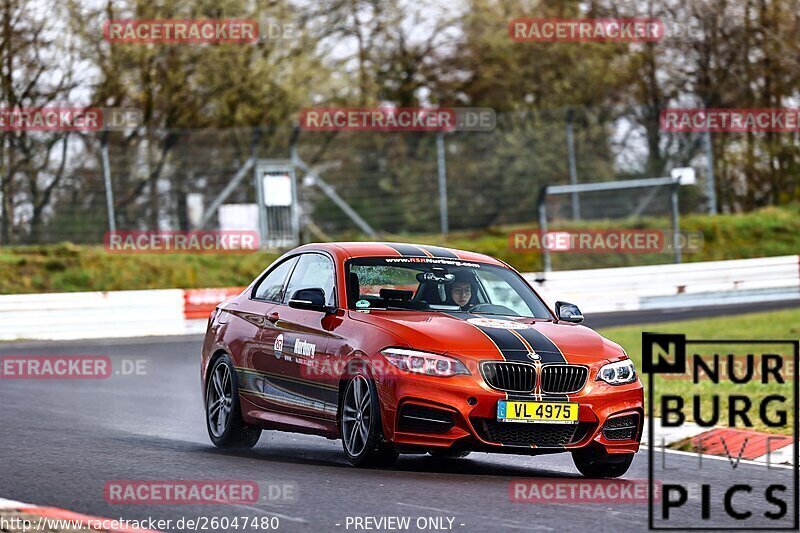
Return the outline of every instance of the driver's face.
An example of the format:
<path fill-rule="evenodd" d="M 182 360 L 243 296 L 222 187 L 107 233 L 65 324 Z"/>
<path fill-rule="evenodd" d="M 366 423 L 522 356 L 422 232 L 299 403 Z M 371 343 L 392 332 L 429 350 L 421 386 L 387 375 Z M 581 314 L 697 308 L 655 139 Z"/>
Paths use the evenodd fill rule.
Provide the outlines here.
<path fill-rule="evenodd" d="M 451 298 L 456 304 L 462 307 L 468 304 L 472 295 L 472 290 L 471 285 L 467 282 L 454 282 L 451 287 Z"/>

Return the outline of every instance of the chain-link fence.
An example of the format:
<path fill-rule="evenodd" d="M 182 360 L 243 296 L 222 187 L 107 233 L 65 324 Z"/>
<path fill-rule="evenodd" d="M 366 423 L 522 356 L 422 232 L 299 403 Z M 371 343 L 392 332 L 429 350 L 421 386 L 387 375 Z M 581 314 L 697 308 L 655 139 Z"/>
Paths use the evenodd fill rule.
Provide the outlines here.
<path fill-rule="evenodd" d="M 696 187 L 682 189 L 681 211 L 705 211 L 703 192 L 705 156 L 700 142 L 661 143 L 679 148 L 654 157 L 647 144 L 647 132 L 629 125 L 621 111 L 561 110 L 498 114 L 494 130 L 481 132 L 300 131 L 293 126 L 203 130 L 145 130 L 71 135 L 62 174 L 57 176 L 58 161 L 30 176 L 22 169 L 3 188 L 4 223 L 0 241 L 4 244 L 61 242 L 100 243 L 109 227 L 110 205 L 117 230 L 192 230 L 207 218 L 204 229 L 217 229 L 220 217 L 207 211 L 222 199 L 225 204 L 255 204 L 256 190 L 248 161 L 264 159 L 292 160 L 308 166 L 297 166 L 297 195 L 303 239 L 360 238 L 366 230 L 353 219 L 354 212 L 379 236 L 465 231 L 510 224 L 537 224 L 537 198 L 543 185 L 593 182 L 666 175 L 675 166 L 696 166 L 700 180 Z M 667 214 L 670 205 L 657 196 L 663 191 L 653 190 L 647 203 L 637 191 L 587 195 L 581 198 L 581 220 Z M 551 206 L 554 220 L 574 218 L 568 200 L 563 206 Z M 103 142 L 107 142 L 108 176 L 104 181 Z M 446 193 L 446 221 L 442 218 L 441 193 Z M 243 171 L 247 174 L 231 189 L 232 179 Z M 316 169 L 318 179 L 311 179 L 308 169 Z M 572 150 L 568 140 L 572 129 Z"/>

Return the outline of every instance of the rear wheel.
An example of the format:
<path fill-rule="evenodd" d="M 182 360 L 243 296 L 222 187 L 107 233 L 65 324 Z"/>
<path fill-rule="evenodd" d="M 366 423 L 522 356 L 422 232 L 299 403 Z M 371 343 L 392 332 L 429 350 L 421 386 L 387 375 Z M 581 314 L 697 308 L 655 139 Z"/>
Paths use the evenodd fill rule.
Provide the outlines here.
<path fill-rule="evenodd" d="M 252 448 L 258 441 L 261 433 L 260 429 L 246 425 L 243 420 L 239 401 L 238 386 L 233 364 L 227 355 L 223 355 L 215 360 L 207 377 L 206 390 L 206 415 L 207 429 L 211 440 L 215 446 L 223 448 Z"/>
<path fill-rule="evenodd" d="M 340 420 L 340 431 L 342 438 L 343 448 L 351 464 L 362 467 L 375 466 L 391 466 L 398 459 L 398 454 L 385 441 L 384 437 L 376 388 L 373 381 L 364 374 L 360 372 L 347 383 L 342 403 L 342 410 Z"/>
<path fill-rule="evenodd" d="M 604 450 L 593 447 L 583 450 L 572 452 L 573 460 L 577 468 L 585 477 L 594 478 L 616 478 L 625 474 L 631 465 L 635 454 L 608 454 Z"/>

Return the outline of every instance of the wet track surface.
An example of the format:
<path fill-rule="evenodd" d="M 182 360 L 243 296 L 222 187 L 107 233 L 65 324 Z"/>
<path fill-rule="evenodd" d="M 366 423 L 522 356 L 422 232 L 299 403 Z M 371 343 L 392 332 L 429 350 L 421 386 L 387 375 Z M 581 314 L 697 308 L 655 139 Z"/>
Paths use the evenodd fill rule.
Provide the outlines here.
<path fill-rule="evenodd" d="M 199 388 L 199 337 L 4 344 L 0 348 L 0 355 L 108 355 L 117 370 L 122 359 L 147 359 L 146 374 L 94 380 L 0 380 L 0 497 L 43 505 L 51 505 L 101 517 L 134 519 L 215 516 L 279 517 L 281 530 L 347 531 L 347 516 L 389 516 L 432 517 L 452 518 L 454 531 L 492 531 L 501 529 L 543 531 L 594 531 L 645 530 L 648 524 L 646 503 L 520 503 L 509 500 L 509 484 L 520 479 L 580 479 L 568 454 L 533 457 L 474 454 L 465 459 L 442 460 L 426 456 L 403 456 L 393 470 L 358 470 L 346 463 L 339 440 L 266 431 L 255 449 L 242 452 L 227 452 L 212 448 L 206 433 Z M 293 501 L 263 501 L 246 505 L 112 505 L 104 499 L 104 484 L 110 480 L 205 480 L 209 479 L 248 480 L 265 487 L 267 483 L 291 484 L 298 491 Z M 743 479 L 756 486 L 768 482 L 776 473 L 763 466 L 742 464 L 734 471 L 726 461 L 706 460 L 702 465 L 704 481 L 724 485 Z M 697 480 L 697 457 L 669 454 L 665 457 L 673 478 L 689 483 Z M 625 479 L 647 480 L 647 452 L 639 453 Z M 688 518 L 699 516 L 699 499 L 692 497 L 684 512 Z M 722 508 L 718 499 L 713 508 Z"/>
<path fill-rule="evenodd" d="M 719 316 L 731 316 L 751 313 L 800 307 L 800 299 L 756 303 L 689 307 L 690 308 L 679 307 L 668 309 L 661 309 L 589 314 L 584 324 L 595 329 L 609 327 L 640 324 L 649 324 L 670 321 L 686 320 Z"/>

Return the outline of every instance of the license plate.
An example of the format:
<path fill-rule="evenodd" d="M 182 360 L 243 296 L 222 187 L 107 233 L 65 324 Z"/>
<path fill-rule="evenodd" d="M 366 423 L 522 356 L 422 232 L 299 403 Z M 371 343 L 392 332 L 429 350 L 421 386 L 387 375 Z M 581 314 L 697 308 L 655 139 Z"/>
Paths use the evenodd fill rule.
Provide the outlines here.
<path fill-rule="evenodd" d="M 551 423 L 573 424 L 578 422 L 579 403 L 551 402 L 516 401 L 506 400 L 499 400 L 497 408 L 497 420 L 503 422 Z"/>

